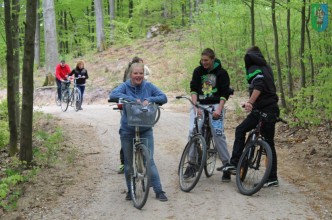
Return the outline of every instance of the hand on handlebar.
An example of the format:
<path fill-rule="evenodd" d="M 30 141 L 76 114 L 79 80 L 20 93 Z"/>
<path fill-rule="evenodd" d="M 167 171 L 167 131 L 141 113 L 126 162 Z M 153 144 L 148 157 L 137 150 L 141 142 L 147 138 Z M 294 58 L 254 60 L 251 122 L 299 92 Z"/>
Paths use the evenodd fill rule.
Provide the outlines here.
<path fill-rule="evenodd" d="M 241 103 L 242 108 L 244 108 L 247 112 L 252 111 L 253 107 L 251 103 L 247 102 L 242 102 L 244 103 Z"/>

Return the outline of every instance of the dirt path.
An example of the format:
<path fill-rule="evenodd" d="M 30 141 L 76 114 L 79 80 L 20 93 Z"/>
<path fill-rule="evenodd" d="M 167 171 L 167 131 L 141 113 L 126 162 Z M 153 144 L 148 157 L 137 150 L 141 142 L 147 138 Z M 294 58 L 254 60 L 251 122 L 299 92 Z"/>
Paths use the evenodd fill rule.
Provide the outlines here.
<path fill-rule="evenodd" d="M 116 173 L 119 163 L 119 138 L 118 134 L 119 122 L 119 113 L 115 111 L 108 105 L 89 105 L 84 107 L 83 111 L 76 112 L 71 108 L 64 114 L 57 106 L 43 106 L 41 110 L 54 115 L 71 125 L 76 124 L 76 131 L 71 132 L 73 138 L 82 142 L 81 150 L 86 156 L 87 163 L 84 169 L 90 173 L 66 188 L 53 207 L 39 207 L 38 211 L 29 213 L 26 219 L 143 219 L 246 219 L 314 219 L 318 218 L 309 205 L 308 198 L 301 194 L 295 186 L 280 178 L 280 188 L 263 189 L 253 196 L 249 197 L 238 194 L 234 177 L 230 183 L 221 183 L 221 173 L 216 172 L 209 180 L 203 174 L 198 184 L 192 192 L 186 194 L 180 190 L 178 184 L 177 168 L 183 147 L 185 145 L 189 118 L 187 113 L 174 110 L 166 104 L 160 120 L 154 129 L 155 137 L 155 160 L 159 170 L 164 190 L 169 198 L 169 202 L 160 202 L 155 199 L 155 194 L 151 191 L 148 201 L 142 210 L 135 209 L 132 204 L 124 199 L 126 189 L 123 176 Z M 228 142 L 230 147 L 233 140 L 233 129 L 229 129 Z M 217 165 L 221 166 L 219 160 Z"/>

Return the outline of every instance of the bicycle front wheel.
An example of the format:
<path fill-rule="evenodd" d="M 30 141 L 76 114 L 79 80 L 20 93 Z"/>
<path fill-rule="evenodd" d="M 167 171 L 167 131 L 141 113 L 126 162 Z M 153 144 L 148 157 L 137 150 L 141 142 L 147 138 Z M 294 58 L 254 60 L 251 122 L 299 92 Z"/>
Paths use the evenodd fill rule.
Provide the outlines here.
<path fill-rule="evenodd" d="M 64 113 L 68 108 L 69 103 L 70 99 L 70 96 L 68 90 L 66 90 L 62 92 L 61 103 L 61 108 Z"/>
<path fill-rule="evenodd" d="M 150 160 L 149 151 L 145 145 L 141 144 L 137 146 L 133 156 L 133 175 L 131 175 L 131 183 L 130 181 L 131 189 L 131 195 L 133 203 L 135 208 L 140 209 L 144 206 L 146 202 L 148 197 L 151 179 L 151 173 Z"/>
<path fill-rule="evenodd" d="M 78 111 L 80 109 L 81 105 L 81 93 L 79 89 L 77 88 L 75 88 L 73 96 L 73 106 L 75 111 Z"/>
<path fill-rule="evenodd" d="M 194 135 L 190 140 L 186 146 L 181 157 L 178 173 L 179 175 L 179 181 L 180 189 L 185 192 L 190 192 L 196 185 L 200 177 L 203 170 L 204 165 L 206 161 L 206 144 L 204 138 L 200 135 Z"/>
<path fill-rule="evenodd" d="M 204 135 L 205 141 L 206 141 L 207 151 L 207 157 L 206 162 L 204 166 L 204 170 L 206 177 L 211 177 L 213 174 L 215 167 L 217 155 L 218 153 L 215 147 L 215 144 L 212 136 L 211 131 L 206 131 Z"/>
<path fill-rule="evenodd" d="M 248 196 L 252 195 L 260 190 L 267 180 L 271 170 L 272 164 L 272 152 L 268 143 L 262 140 L 259 140 L 255 143 L 249 142 L 245 148 L 244 152 L 240 158 L 237 168 L 236 183 L 240 193 Z"/>

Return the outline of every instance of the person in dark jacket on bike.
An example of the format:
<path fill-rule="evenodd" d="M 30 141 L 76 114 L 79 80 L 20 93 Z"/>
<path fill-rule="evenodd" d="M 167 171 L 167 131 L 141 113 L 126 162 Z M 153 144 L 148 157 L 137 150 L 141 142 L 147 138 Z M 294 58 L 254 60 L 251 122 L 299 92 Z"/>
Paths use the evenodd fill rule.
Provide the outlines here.
<path fill-rule="evenodd" d="M 77 67 L 73 69 L 69 75 L 70 76 L 74 75 L 75 78 L 79 78 L 76 80 L 77 88 L 80 90 L 81 94 L 81 106 L 83 102 L 83 95 L 84 95 L 86 79 L 88 79 L 89 78 L 87 70 L 84 67 L 84 62 L 81 60 L 77 62 L 76 66 Z M 80 106 L 79 110 L 83 110 L 84 109 Z"/>
<path fill-rule="evenodd" d="M 262 135 L 267 143 L 269 144 L 272 151 L 272 168 L 267 181 L 264 186 L 266 187 L 279 185 L 277 174 L 277 158 L 274 140 L 276 119 L 279 115 L 278 98 L 272 69 L 267 63 L 258 46 L 253 46 L 247 50 L 244 58 L 246 73 L 246 78 L 249 85 L 249 97 L 248 101 L 242 104 L 246 111 L 250 112 L 246 119 L 241 124 L 236 127 L 235 135 L 235 139 L 233 147 L 232 156 L 229 163 L 223 168 L 224 171 L 234 173 L 237 165 L 245 146 L 245 137 L 246 133 L 255 128 L 259 121 L 259 115 L 258 111 L 266 113 L 272 116 L 272 120 L 264 121 L 262 131 Z"/>
<path fill-rule="evenodd" d="M 190 81 L 191 98 L 194 104 L 198 103 L 207 107 L 212 105 L 214 109 L 213 115 L 210 115 L 210 123 L 213 139 L 221 161 L 224 165 L 228 162 L 230 157 L 227 147 L 226 138 L 224 130 L 224 122 L 225 110 L 224 105 L 229 97 L 230 81 L 228 73 L 222 66 L 220 60 L 216 58 L 213 49 L 207 48 L 202 51 L 201 56 L 200 65 L 194 69 L 191 82 Z M 202 110 L 195 107 L 193 107 L 190 112 L 190 122 L 189 135 L 191 135 L 194 129 L 194 122 L 195 112 L 198 111 L 198 117 L 204 117 Z M 195 175 L 192 168 L 189 165 L 183 177 L 188 178 Z M 222 179 L 223 182 L 229 182 L 231 177 L 228 172 L 223 172 Z M 201 128 L 203 124 L 203 120 L 199 120 L 199 127 Z M 223 169 L 216 169 L 221 171 Z"/>

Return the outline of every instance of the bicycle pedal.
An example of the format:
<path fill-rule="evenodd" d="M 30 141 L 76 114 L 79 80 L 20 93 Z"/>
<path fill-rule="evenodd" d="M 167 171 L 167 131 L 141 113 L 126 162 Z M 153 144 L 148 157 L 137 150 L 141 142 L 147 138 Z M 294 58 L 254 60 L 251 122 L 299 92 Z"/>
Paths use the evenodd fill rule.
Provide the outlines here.
<path fill-rule="evenodd" d="M 208 148 L 207 153 L 217 153 L 217 150 L 213 149 L 209 149 Z"/>

